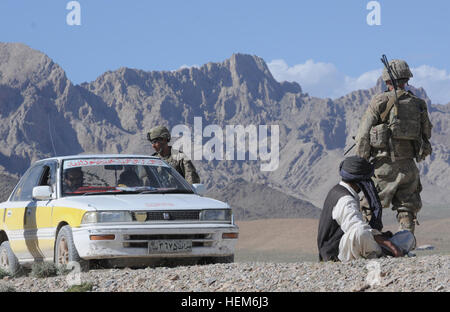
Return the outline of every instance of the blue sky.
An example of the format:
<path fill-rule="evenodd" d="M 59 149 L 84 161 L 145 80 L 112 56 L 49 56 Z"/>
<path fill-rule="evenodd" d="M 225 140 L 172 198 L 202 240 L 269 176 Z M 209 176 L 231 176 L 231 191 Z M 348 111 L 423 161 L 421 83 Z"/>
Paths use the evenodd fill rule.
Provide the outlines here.
<path fill-rule="evenodd" d="M 349 91 L 372 86 L 379 75 L 381 68 L 380 56 L 384 53 L 390 58 L 402 58 L 407 60 L 415 75 L 410 84 L 425 87 L 433 102 L 444 104 L 450 102 L 450 1 L 379 0 L 381 25 L 369 26 L 367 20 L 369 0 L 348 0 L 344 1 L 328 0 L 305 1 L 229 0 L 224 1 L 208 0 L 151 0 L 147 1 L 103 0 L 77 0 L 81 7 L 81 26 L 69 26 L 65 20 L 70 11 L 65 8 L 70 0 L 0 0 L 0 42 L 21 42 L 48 55 L 65 70 L 69 79 L 76 84 L 94 80 L 105 71 L 118 69 L 123 66 L 147 70 L 175 70 L 183 66 L 201 65 L 208 62 L 223 61 L 236 52 L 258 55 L 266 61 L 277 80 L 291 80 L 299 82 L 305 91 L 317 96 L 337 97 Z"/>

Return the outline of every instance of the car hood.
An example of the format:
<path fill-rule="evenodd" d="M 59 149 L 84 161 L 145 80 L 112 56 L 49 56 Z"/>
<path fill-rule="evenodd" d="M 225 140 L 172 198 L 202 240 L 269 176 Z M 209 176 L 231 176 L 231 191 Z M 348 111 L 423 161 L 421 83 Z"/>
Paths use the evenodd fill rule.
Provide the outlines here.
<path fill-rule="evenodd" d="M 152 210 L 179 210 L 200 209 L 213 208 L 217 209 L 224 208 L 229 208 L 229 205 L 223 202 L 210 198 L 204 197 L 194 194 L 130 194 L 114 195 L 111 194 L 107 195 L 95 195 L 72 197 L 67 197 L 62 200 L 64 205 L 80 207 L 85 207 L 90 210 L 92 209 L 101 210 L 115 210 L 115 209 L 136 211 L 141 210 L 145 211 Z"/>

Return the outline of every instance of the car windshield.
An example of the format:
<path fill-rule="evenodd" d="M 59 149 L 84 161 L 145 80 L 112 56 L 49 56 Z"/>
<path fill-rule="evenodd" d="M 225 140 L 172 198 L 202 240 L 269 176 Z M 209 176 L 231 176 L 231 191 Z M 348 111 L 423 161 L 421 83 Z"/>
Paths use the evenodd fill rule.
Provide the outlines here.
<path fill-rule="evenodd" d="M 178 172 L 159 159 L 141 158 L 116 158 L 85 158 L 65 160 L 63 163 L 62 182 L 62 192 L 63 196 L 67 196 L 105 194 L 134 194 L 138 193 L 142 194 L 163 193 L 193 193 L 191 187 L 181 176 Z"/>

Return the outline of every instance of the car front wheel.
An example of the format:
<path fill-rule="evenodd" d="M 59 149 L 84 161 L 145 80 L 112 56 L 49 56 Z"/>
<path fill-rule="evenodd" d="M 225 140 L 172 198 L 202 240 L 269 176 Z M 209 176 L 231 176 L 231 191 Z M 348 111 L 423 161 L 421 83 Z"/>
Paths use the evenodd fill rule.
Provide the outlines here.
<path fill-rule="evenodd" d="M 89 262 L 85 260 L 81 259 L 76 249 L 73 239 L 72 231 L 70 226 L 66 225 L 61 228 L 59 232 L 56 240 L 55 249 L 55 253 L 54 262 L 58 265 L 63 265 L 67 266 L 70 262 L 75 262 L 79 263 L 82 270 L 86 272 L 89 268 Z"/>

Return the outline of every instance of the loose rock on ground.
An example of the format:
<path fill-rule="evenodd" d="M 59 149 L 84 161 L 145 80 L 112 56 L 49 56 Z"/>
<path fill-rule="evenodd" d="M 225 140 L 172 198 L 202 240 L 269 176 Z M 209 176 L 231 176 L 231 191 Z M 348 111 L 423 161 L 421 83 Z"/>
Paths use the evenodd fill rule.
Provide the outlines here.
<path fill-rule="evenodd" d="M 286 263 L 245 262 L 239 263 L 168 267 L 150 267 L 142 269 L 109 269 L 93 270 L 76 275 L 62 275 L 54 277 L 40 278 L 26 276 L 18 277 L 6 277 L 0 281 L 0 291 L 37 292 L 65 292 L 71 284 L 90 284 L 93 292 L 199 292 L 328 292 L 381 291 L 446 292 L 450 291 L 450 255 L 429 255 L 409 258 L 384 258 L 371 260 L 361 259 L 346 263 L 329 263 L 308 262 Z"/>

